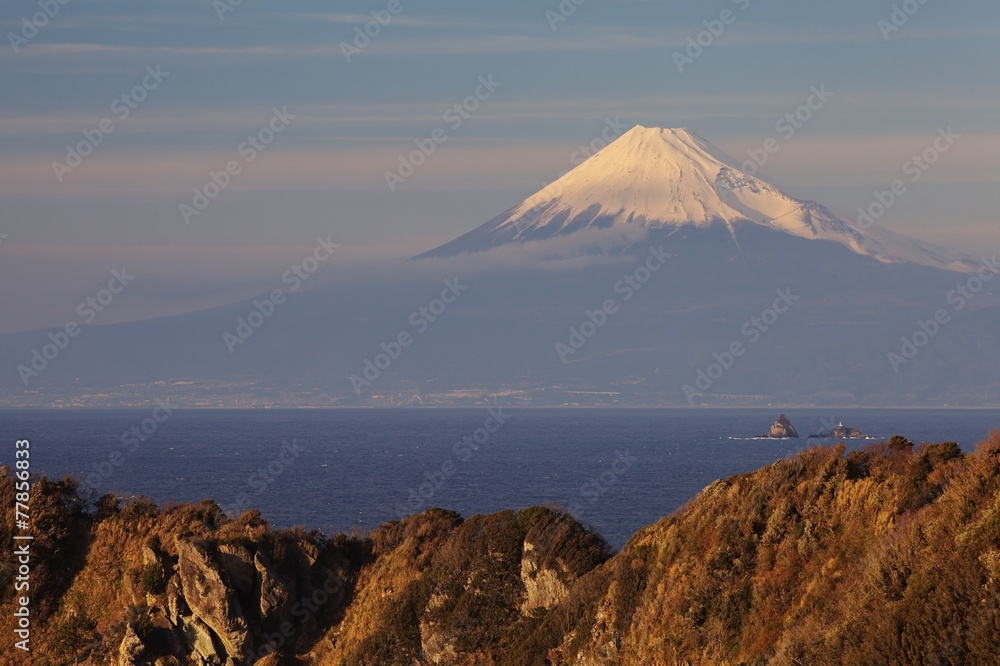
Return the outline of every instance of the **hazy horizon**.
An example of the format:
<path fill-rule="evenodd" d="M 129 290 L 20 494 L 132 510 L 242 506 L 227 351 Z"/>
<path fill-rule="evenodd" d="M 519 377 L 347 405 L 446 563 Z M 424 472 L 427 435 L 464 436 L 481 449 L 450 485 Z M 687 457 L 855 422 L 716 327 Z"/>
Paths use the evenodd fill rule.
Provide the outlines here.
<path fill-rule="evenodd" d="M 333 14 L 320 2 L 300 2 L 279 12 L 259 4 L 66 4 L 34 34 L 21 20 L 39 11 L 35 2 L 7 3 L 0 12 L 7 43 L 0 53 L 4 88 L 19 91 L 0 102 L 0 198 L 0 278 L 8 285 L 0 333 L 63 326 L 79 302 L 123 265 L 139 277 L 99 324 L 190 312 L 259 295 L 322 235 L 342 245 L 337 263 L 412 256 L 459 236 L 514 205 L 579 162 L 610 125 L 690 128 L 741 160 L 775 137 L 781 146 L 759 170 L 794 195 L 826 204 L 848 218 L 900 175 L 902 164 L 931 144 L 939 129 L 950 127 L 963 137 L 878 222 L 890 229 L 956 249 L 984 253 L 1000 251 L 992 202 L 1000 135 L 996 122 L 1000 91 L 986 70 L 997 57 L 998 7 L 962 14 L 931 2 L 891 29 L 893 7 L 854 2 L 827 8 L 737 1 L 711 6 L 670 2 L 583 3 L 564 15 L 558 4 L 507 3 L 501 8 L 437 2 L 400 6 L 387 25 L 371 27 L 371 12 L 387 12 L 388 3 L 346 3 Z M 210 205 L 185 223 L 179 208 L 233 159 L 241 171 Z M 448 137 L 406 181 L 390 189 L 384 175 L 439 127 Z M 114 124 L 78 165 L 67 170 L 52 166 L 97 130 L 103 118 Z M 808 101 L 815 88 L 832 95 L 799 128 L 778 124 Z M 239 151 L 247 138 L 269 125 L 276 113 L 288 115 L 271 143 Z M 726 10 L 732 12 L 718 37 L 709 34 Z M 708 46 L 699 53 L 688 41 L 700 35 Z M 356 31 L 367 27 L 376 36 L 367 44 Z M 468 113 L 453 110 L 478 93 Z M 134 100 L 120 100 L 145 85 Z"/>

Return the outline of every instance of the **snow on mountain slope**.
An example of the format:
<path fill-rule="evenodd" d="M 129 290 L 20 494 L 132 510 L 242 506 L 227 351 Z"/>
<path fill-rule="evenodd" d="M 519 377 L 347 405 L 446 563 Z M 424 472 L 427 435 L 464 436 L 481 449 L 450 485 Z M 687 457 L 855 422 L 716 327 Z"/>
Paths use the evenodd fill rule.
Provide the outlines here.
<path fill-rule="evenodd" d="M 590 159 L 513 208 L 467 234 L 422 256 L 449 256 L 463 252 L 480 251 L 502 244 L 546 239 L 588 228 L 632 224 L 654 229 L 725 224 L 738 242 L 738 226 L 752 223 L 808 239 L 820 239 L 841 243 L 855 252 L 886 262 L 905 262 L 964 271 L 972 270 L 972 263 L 963 256 L 874 226 L 861 230 L 819 204 L 785 194 L 770 182 L 743 172 L 735 159 L 687 129 L 665 129 L 636 126 Z"/>

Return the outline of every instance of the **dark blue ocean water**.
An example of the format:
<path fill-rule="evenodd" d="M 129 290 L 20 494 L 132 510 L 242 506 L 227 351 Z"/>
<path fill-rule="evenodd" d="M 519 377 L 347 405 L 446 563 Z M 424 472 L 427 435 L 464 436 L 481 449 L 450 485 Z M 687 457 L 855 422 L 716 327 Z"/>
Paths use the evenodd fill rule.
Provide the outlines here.
<path fill-rule="evenodd" d="M 754 470 L 816 443 L 812 440 L 745 439 L 767 432 L 778 411 L 755 409 L 502 409 L 508 420 L 475 449 L 461 441 L 486 425 L 487 408 L 399 410 L 176 410 L 151 435 L 122 444 L 122 435 L 153 416 L 152 410 L 0 410 L 0 462 L 11 466 L 17 438 L 31 440 L 32 470 L 55 478 L 69 473 L 91 481 L 99 492 L 149 496 L 159 502 L 214 499 L 225 508 L 257 508 L 276 526 L 304 525 L 329 532 L 371 526 L 436 505 L 467 515 L 553 503 L 569 509 L 619 547 L 638 529 L 670 513 L 716 479 Z M 803 437 L 840 422 L 879 436 L 901 434 L 916 442 L 956 441 L 968 450 L 1000 424 L 1000 412 L 968 410 L 792 410 L 786 412 Z"/>

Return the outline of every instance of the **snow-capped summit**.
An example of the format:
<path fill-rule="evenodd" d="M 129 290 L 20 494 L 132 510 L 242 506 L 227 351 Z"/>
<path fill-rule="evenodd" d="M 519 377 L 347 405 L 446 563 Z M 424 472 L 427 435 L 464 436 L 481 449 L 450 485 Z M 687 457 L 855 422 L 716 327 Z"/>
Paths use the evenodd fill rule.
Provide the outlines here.
<path fill-rule="evenodd" d="M 486 250 L 502 244 L 532 241 L 562 236 L 586 228 L 637 225 L 650 229 L 726 225 L 735 238 L 741 225 L 753 224 L 805 238 L 839 242 L 859 254 L 870 256 L 884 262 L 907 262 L 957 270 L 969 270 L 971 264 L 960 255 L 874 226 L 862 229 L 848 222 L 818 203 L 802 200 L 780 191 L 774 184 L 743 171 L 736 160 L 688 129 L 665 129 L 636 126 L 567 174 L 488 223 L 422 256 L 449 256 L 465 252 Z"/>
<path fill-rule="evenodd" d="M 578 215 L 594 210 L 594 217 L 611 217 L 612 223 L 632 221 L 651 227 L 687 225 L 704 226 L 720 221 L 729 223 L 745 219 L 747 215 L 726 203 L 718 186 L 720 180 L 730 180 L 734 166 L 726 156 L 701 138 L 685 129 L 662 129 L 637 126 L 562 178 L 526 200 L 514 210 L 516 218 L 529 213 L 534 209 L 558 202 L 528 225 L 521 225 L 522 236 L 551 222 L 560 213 L 569 213 L 560 226 L 569 227 Z"/>

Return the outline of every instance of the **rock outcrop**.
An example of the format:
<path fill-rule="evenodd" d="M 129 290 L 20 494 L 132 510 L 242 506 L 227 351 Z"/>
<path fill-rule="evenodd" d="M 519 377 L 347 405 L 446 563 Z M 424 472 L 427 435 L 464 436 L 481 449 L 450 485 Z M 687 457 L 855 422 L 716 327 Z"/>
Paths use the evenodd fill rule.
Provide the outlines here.
<path fill-rule="evenodd" d="M 119 646 L 115 663 L 116 666 L 137 666 L 138 660 L 144 649 L 144 645 L 142 641 L 138 636 L 132 626 L 128 626 L 122 641 Z"/>
<path fill-rule="evenodd" d="M 796 430 L 786 415 L 781 414 L 772 426 L 769 433 L 764 437 L 773 438 L 798 438 L 799 436 Z"/>
<path fill-rule="evenodd" d="M 841 439 L 864 438 L 869 437 L 856 428 L 844 426 L 842 422 L 828 432 L 809 435 L 810 438 Z"/>
<path fill-rule="evenodd" d="M 191 611 L 191 615 L 179 617 L 182 626 L 193 625 L 200 629 L 207 627 L 210 641 L 222 649 L 211 651 L 223 661 L 241 659 L 252 650 L 252 639 L 249 633 L 249 627 L 237 597 L 237 589 L 230 580 L 224 579 L 224 574 L 215 562 L 206 545 L 193 543 L 178 538 L 175 543 L 178 559 L 177 571 L 186 604 Z"/>
<path fill-rule="evenodd" d="M 548 610 L 565 600 L 571 590 L 568 581 L 573 580 L 566 568 L 557 562 L 553 568 L 545 566 L 532 543 L 525 541 L 523 545 L 523 553 L 521 559 L 521 580 L 525 591 L 522 603 L 519 608 L 522 614 L 528 614 L 538 609 Z"/>

